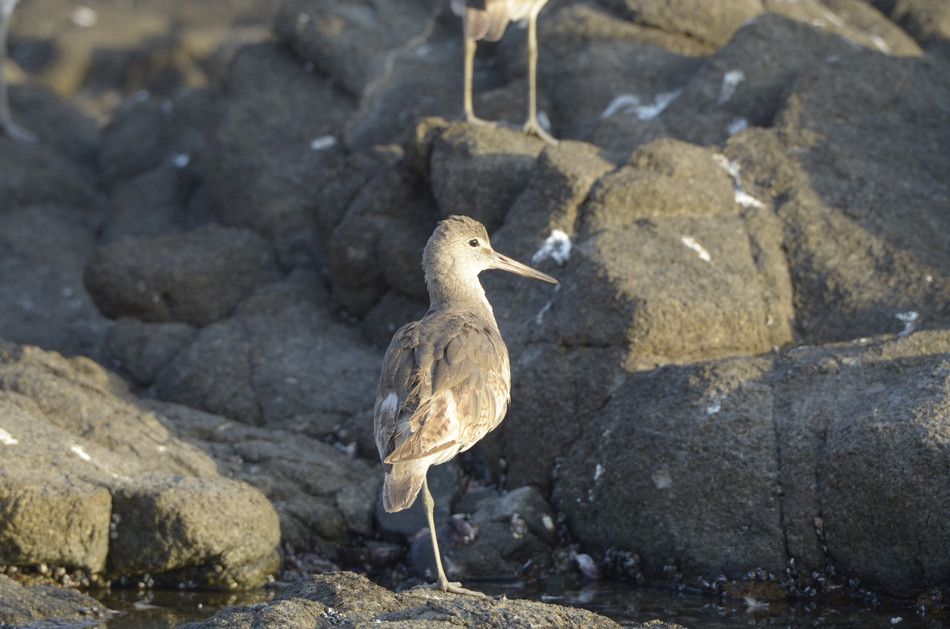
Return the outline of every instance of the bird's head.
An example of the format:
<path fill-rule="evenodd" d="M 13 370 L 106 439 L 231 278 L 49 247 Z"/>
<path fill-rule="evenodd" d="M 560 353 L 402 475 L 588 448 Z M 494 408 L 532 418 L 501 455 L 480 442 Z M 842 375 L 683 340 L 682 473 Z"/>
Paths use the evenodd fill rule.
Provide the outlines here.
<path fill-rule="evenodd" d="M 427 283 L 431 284 L 434 278 L 453 277 L 462 282 L 475 277 L 483 270 L 498 269 L 553 284 L 559 284 L 556 279 L 499 253 L 492 248 L 486 228 L 478 221 L 465 216 L 453 215 L 438 223 L 424 250 L 423 263 Z"/>

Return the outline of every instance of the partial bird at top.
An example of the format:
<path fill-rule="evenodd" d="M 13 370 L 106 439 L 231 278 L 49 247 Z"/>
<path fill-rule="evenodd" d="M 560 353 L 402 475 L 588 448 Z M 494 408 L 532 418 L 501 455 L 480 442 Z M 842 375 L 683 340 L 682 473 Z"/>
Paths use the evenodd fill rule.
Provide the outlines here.
<path fill-rule="evenodd" d="M 3 69 L 7 54 L 7 38 L 12 14 L 19 0 L 0 0 L 0 133 L 4 133 L 16 140 L 23 142 L 33 142 L 37 139 L 34 134 L 16 124 L 12 119 L 9 101 L 8 88 L 4 74 Z"/>
<path fill-rule="evenodd" d="M 557 285 L 556 279 L 493 251 L 484 225 L 468 217 L 453 216 L 439 223 L 423 251 L 423 264 L 431 308 L 421 320 L 407 324 L 396 332 L 383 360 L 374 414 L 374 437 L 385 469 L 383 500 L 386 511 L 395 512 L 409 508 L 422 490 L 438 574 L 437 586 L 444 591 L 477 594 L 448 581 L 442 565 L 434 521 L 434 502 L 427 484 L 428 467 L 448 462 L 461 452 L 468 450 L 499 424 L 506 415 L 510 400 L 510 367 L 508 353 L 478 276 L 482 270 L 500 269 Z"/>
<path fill-rule="evenodd" d="M 478 41 L 484 39 L 488 41 L 497 41 L 501 39 L 509 22 L 528 18 L 528 55 L 529 99 L 528 116 L 523 128 L 525 132 L 536 136 L 554 145 L 558 142 L 539 125 L 537 113 L 537 17 L 541 10 L 549 0 L 452 0 L 452 10 L 463 17 L 465 47 L 464 110 L 467 121 L 478 124 L 492 124 L 478 118 L 474 112 L 472 95 L 474 58 Z"/>

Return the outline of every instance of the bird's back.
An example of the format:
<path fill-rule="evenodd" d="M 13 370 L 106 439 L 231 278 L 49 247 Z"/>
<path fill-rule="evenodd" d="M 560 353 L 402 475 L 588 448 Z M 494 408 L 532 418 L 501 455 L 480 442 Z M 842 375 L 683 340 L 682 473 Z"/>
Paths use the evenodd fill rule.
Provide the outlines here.
<path fill-rule="evenodd" d="M 474 309 L 431 311 L 420 321 L 406 325 L 395 334 L 384 359 L 374 413 L 375 438 L 381 459 L 387 466 L 384 493 L 386 510 L 397 511 L 409 507 L 416 497 L 429 466 L 445 462 L 472 446 L 500 423 L 506 414 L 510 398 L 510 370 L 508 354 L 493 318 Z"/>

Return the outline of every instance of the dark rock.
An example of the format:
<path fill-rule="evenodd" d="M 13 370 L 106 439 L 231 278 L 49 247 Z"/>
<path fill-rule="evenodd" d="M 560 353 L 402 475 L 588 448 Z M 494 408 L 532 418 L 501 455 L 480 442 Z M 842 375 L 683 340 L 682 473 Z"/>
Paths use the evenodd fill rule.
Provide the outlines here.
<path fill-rule="evenodd" d="M 279 277 L 280 273 L 268 243 L 256 234 L 246 230 L 209 225 L 184 234 L 121 241 L 102 247 L 93 255 L 85 272 L 86 285 L 101 310 L 112 318 L 126 316 L 152 322 L 178 321 L 197 325 L 208 324 L 230 314 L 239 301 L 251 293 L 254 289 Z"/>
<path fill-rule="evenodd" d="M 188 405 L 249 423 L 307 432 L 318 437 L 333 435 L 344 419 L 372 407 L 381 357 L 361 336 L 359 331 L 340 322 L 328 311 L 326 291 L 314 273 L 299 271 L 286 281 L 263 287 L 243 303 L 233 317 L 202 329 L 189 347 L 179 353 L 159 375 L 156 383 L 158 396 L 162 399 Z"/>
<path fill-rule="evenodd" d="M 175 438 L 156 416 L 131 395 L 122 381 L 86 358 L 69 359 L 33 348 L 6 344 L 0 347 L 0 409 L 4 454 L 0 462 L 0 501 L 9 510 L 0 520 L 0 563 L 17 566 L 50 565 L 81 569 L 111 578 L 149 574 L 161 583 L 194 581 L 198 585 L 230 587 L 259 585 L 278 568 L 279 518 L 265 497 L 250 486 L 218 475 L 216 462 L 196 448 Z"/>
<path fill-rule="evenodd" d="M 289 50 L 273 43 L 243 48 L 232 62 L 224 87 L 227 98 L 219 112 L 206 171 L 218 218 L 225 224 L 253 229 L 274 241 L 283 265 L 291 267 L 312 257 L 313 231 L 310 216 L 315 198 L 329 179 L 334 163 L 341 159 L 339 131 L 352 105 L 328 81 L 307 70 Z"/>
<path fill-rule="evenodd" d="M 355 4 L 343 4 L 327 0 L 285 0 L 277 14 L 274 27 L 278 37 L 314 66 L 320 73 L 331 78 L 355 98 L 361 97 L 368 88 L 385 79 L 391 69 L 392 57 L 396 52 L 417 42 L 421 44 L 434 27 L 437 17 L 445 7 L 433 0 L 410 0 L 397 6 L 381 0 L 361 0 Z"/>
<path fill-rule="evenodd" d="M 947 353 L 950 341 L 946 332 L 922 332 L 903 339 L 794 350 L 783 357 L 739 358 L 631 375 L 571 449 L 556 473 L 554 501 L 567 515 L 571 530 L 586 547 L 600 551 L 612 546 L 637 550 L 647 572 L 658 574 L 672 558 L 685 574 L 737 576 L 756 566 L 779 574 L 793 557 L 803 575 L 833 565 L 838 574 L 860 578 L 863 584 L 891 593 L 910 594 L 937 584 L 946 570 L 950 532 L 933 510 L 947 501 L 950 453 L 946 432 Z M 882 543 L 894 552 L 880 554 Z"/>
<path fill-rule="evenodd" d="M 445 523 L 453 512 L 452 507 L 461 490 L 462 473 L 457 463 L 453 461 L 430 469 L 428 476 L 430 490 L 435 501 L 434 517 L 437 523 Z M 382 533 L 403 541 L 404 539 L 415 535 L 428 526 L 423 500 L 420 496 L 409 509 L 394 513 L 387 513 L 383 507 L 381 493 L 376 499 L 375 516 L 378 530 Z"/>
<path fill-rule="evenodd" d="M 188 221 L 186 208 L 191 194 L 192 183 L 183 169 L 168 161 L 147 172 L 116 183 L 112 192 L 110 213 L 101 235 L 102 242 L 109 243 L 125 238 L 140 238 L 184 231 Z"/>
<path fill-rule="evenodd" d="M 459 123 L 450 126 L 433 141 L 430 169 L 433 194 L 443 217 L 455 214 L 464 214 L 482 222 L 490 232 L 501 226 L 507 212 L 524 187 L 537 157 L 546 145 L 542 141 L 514 130 L 491 128 Z"/>
<path fill-rule="evenodd" d="M 668 32 L 679 33 L 718 46 L 725 44 L 739 27 L 762 12 L 762 3 L 758 0 L 739 0 L 723 6 L 717 6 L 698 0 L 676 0 L 670 1 L 648 0 L 615 0 L 615 4 L 621 5 L 632 19 L 643 25 Z"/>
<path fill-rule="evenodd" d="M 360 322 L 360 328 L 368 340 L 382 350 L 387 348 L 396 330 L 411 321 L 417 321 L 425 315 L 428 306 L 425 299 L 410 298 L 396 291 L 390 291 L 384 294 Z"/>
<path fill-rule="evenodd" d="M 940 40 L 950 40 L 950 6 L 940 0 L 875 0 L 874 5 L 889 16 L 906 31 L 922 44 L 934 44 Z"/>
<path fill-rule="evenodd" d="M 396 594 L 375 585 L 362 576 L 347 572 L 328 575 L 314 575 L 304 578 L 281 592 L 274 601 L 265 605 L 227 608 L 204 622 L 182 626 L 189 629 L 294 626 L 322 626 L 326 623 L 353 625 L 382 623 L 386 625 L 405 627 L 412 626 L 443 627 L 464 626 L 496 627 L 618 627 L 613 621 L 585 610 L 525 600 L 492 599 L 444 593 L 436 590 L 416 589 Z"/>
<path fill-rule="evenodd" d="M 43 585 L 23 586 L 4 575 L 0 575 L 0 624 L 7 626 L 86 626 L 97 625 L 107 619 L 107 610 L 93 598 L 74 590 Z"/>
<path fill-rule="evenodd" d="M 67 206 L 35 205 L 0 210 L 0 331 L 6 339 L 14 342 L 37 345 L 71 355 L 101 356 L 104 338 L 111 323 L 101 315 L 83 285 L 82 270 L 95 246 L 95 232 L 101 216 L 82 208 Z M 0 169 L 2 181 L 8 171 Z"/>
<path fill-rule="evenodd" d="M 103 205 L 103 199 L 95 187 L 95 178 L 91 172 L 48 146 L 40 143 L 26 144 L 12 140 L 3 133 L 0 138 L 0 197 L 3 201 L 3 207 L 11 209 L 33 205 L 50 205 L 85 209 L 90 213 L 97 212 Z"/>
<path fill-rule="evenodd" d="M 192 326 L 180 323 L 146 323 L 133 319 L 119 319 L 111 329 L 106 340 L 106 348 L 117 368 L 128 374 L 139 384 L 147 386 L 154 382 L 157 375 L 174 357 L 181 350 L 189 344 L 197 332 Z"/>
<path fill-rule="evenodd" d="M 82 168 L 88 168 L 88 163 L 94 163 L 99 145 L 100 133 L 94 121 L 88 118 L 53 92 L 37 85 L 10 86 L 10 106 L 14 116 L 20 124 L 35 134 L 40 142 L 72 160 Z"/>
<path fill-rule="evenodd" d="M 744 167 L 744 182 L 754 196 L 777 198 L 777 212 L 784 226 L 784 244 L 795 289 L 796 317 L 802 336 L 811 343 L 900 331 L 905 324 L 896 315 L 916 311 L 915 327 L 938 326 L 950 319 L 950 255 L 941 234 L 949 228 L 945 208 L 950 189 L 938 173 L 950 169 L 948 154 L 938 148 L 950 140 L 946 135 L 950 113 L 944 105 L 950 98 L 948 76 L 934 60 L 894 59 L 864 52 L 841 61 L 838 68 L 821 66 L 801 80 L 777 120 L 778 133 L 748 132 L 734 138 L 726 152 Z M 888 96 L 895 81 L 908 81 L 920 86 L 914 92 Z"/>

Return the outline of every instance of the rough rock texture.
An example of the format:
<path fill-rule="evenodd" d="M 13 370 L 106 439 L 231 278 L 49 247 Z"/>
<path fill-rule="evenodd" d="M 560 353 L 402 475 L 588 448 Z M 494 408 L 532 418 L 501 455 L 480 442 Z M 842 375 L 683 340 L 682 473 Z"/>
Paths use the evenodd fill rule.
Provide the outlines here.
<path fill-rule="evenodd" d="M 734 576 L 756 566 L 779 573 L 793 557 L 800 570 L 821 570 L 830 563 L 840 573 L 887 592 L 906 594 L 924 589 L 947 573 L 950 535 L 944 516 L 950 473 L 950 362 L 950 336 L 945 332 L 921 332 L 903 339 L 797 349 L 779 357 L 740 358 L 685 367 L 669 367 L 629 377 L 576 443 L 557 470 L 554 496 L 582 543 L 601 550 L 611 547 L 637 549 L 647 570 L 658 571 L 671 559 L 687 573 Z"/>
<path fill-rule="evenodd" d="M 73 590 L 41 585 L 27 587 L 17 583 L 5 575 L 0 575 L 0 624 L 7 626 L 94 626 L 106 619 L 107 610 L 91 597 Z"/>
<path fill-rule="evenodd" d="M 370 536 L 373 532 L 373 509 L 382 481 L 382 472 L 364 461 L 342 453 L 335 447 L 295 432 L 250 426 L 219 416 L 168 403 L 148 402 L 149 406 L 165 424 L 183 438 L 208 453 L 228 476 L 253 485 L 267 497 L 280 518 L 281 541 L 296 549 L 317 549 L 326 557 L 335 559 L 341 548 L 351 542 L 354 536 Z"/>
<path fill-rule="evenodd" d="M 320 437 L 334 434 L 343 421 L 373 405 L 381 355 L 361 337 L 359 331 L 345 325 L 327 308 L 327 297 L 318 277 L 302 268 L 287 280 L 262 287 L 243 303 L 233 317 L 202 328 L 190 345 L 181 351 L 158 375 L 156 383 L 158 397 L 249 423 L 288 428 Z"/>
<path fill-rule="evenodd" d="M 278 567 L 278 517 L 264 496 L 247 485 L 219 476 L 214 460 L 173 436 L 151 412 L 141 406 L 119 379 L 85 358 L 68 359 L 33 348 L 4 343 L 0 348 L 0 482 L 0 564 L 27 567 L 44 563 L 113 577 L 151 574 L 158 582 L 187 582 L 226 587 L 258 585 Z"/>
<path fill-rule="evenodd" d="M 176 354 L 190 343 L 196 333 L 195 327 L 181 323 L 147 323 L 132 319 L 119 319 L 111 329 L 106 341 L 106 347 L 115 368 L 127 374 L 137 383 L 146 386 L 153 383 L 158 373 L 169 364 Z"/>
<path fill-rule="evenodd" d="M 522 487 L 500 496 L 490 493 L 481 499 L 466 500 L 463 506 L 471 512 L 454 514 L 448 521 L 437 521 L 440 547 L 446 572 L 450 579 L 464 581 L 473 579 L 510 580 L 525 576 L 526 570 L 543 571 L 549 566 L 552 546 L 557 540 L 553 512 L 539 491 L 532 487 Z M 436 574 L 430 535 L 419 535 L 413 539 L 408 560 L 410 567 L 416 574 L 432 579 Z"/>
<path fill-rule="evenodd" d="M 168 236 L 120 241 L 98 249 L 90 260 L 85 272 L 85 282 L 96 303 L 106 315 L 114 318 L 124 316 L 152 322 L 178 322 L 200 325 L 211 323 L 230 314 L 240 301 L 258 287 L 278 279 L 280 274 L 271 249 L 264 239 L 250 231 L 218 226 L 205 226 L 181 236 Z"/>
<path fill-rule="evenodd" d="M 362 576 L 344 572 L 330 575 L 314 575 L 301 580 L 281 592 L 273 602 L 261 606 L 229 608 L 203 622 L 182 626 L 190 629 L 295 626 L 312 626 L 316 627 L 373 625 L 396 627 L 422 626 L 431 627 L 475 626 L 486 627 L 620 627 L 615 622 L 589 611 L 530 601 L 480 598 L 423 589 L 396 594 L 373 584 Z M 673 627 L 673 625 L 651 624 L 651 627 Z"/>

